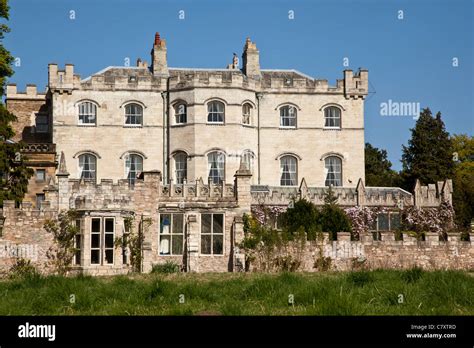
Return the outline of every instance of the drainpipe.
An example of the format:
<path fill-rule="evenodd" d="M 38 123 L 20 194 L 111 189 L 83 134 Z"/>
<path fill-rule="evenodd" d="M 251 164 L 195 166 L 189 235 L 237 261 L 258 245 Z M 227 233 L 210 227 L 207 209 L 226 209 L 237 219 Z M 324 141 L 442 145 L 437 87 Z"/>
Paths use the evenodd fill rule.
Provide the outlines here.
<path fill-rule="evenodd" d="M 257 151 L 258 171 L 257 169 L 258 175 L 258 185 L 262 184 L 261 183 L 261 164 L 260 135 L 260 99 L 263 98 L 263 93 L 256 93 L 257 103 Z"/>
<path fill-rule="evenodd" d="M 170 184 L 170 171 L 169 164 L 170 152 L 169 148 L 170 144 L 170 94 L 169 90 L 170 86 L 170 78 L 172 77 L 167 77 L 166 86 L 166 90 L 160 94 L 163 99 L 163 184 Z"/>

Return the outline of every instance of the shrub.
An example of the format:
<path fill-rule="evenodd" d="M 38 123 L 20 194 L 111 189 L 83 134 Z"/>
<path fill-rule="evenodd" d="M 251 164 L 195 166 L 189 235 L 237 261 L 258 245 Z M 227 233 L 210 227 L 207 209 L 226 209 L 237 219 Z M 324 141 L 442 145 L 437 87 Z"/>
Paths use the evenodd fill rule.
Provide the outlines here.
<path fill-rule="evenodd" d="M 274 259 L 274 263 L 276 267 L 279 271 L 288 272 L 294 272 L 298 270 L 298 269 L 301 265 L 301 261 L 297 259 L 294 259 L 291 255 L 287 255 L 285 256 L 279 256 Z"/>
<path fill-rule="evenodd" d="M 35 267 L 32 265 L 30 260 L 22 259 L 24 258 L 20 258 L 16 260 L 16 261 L 11 267 L 9 270 L 8 275 L 10 279 L 21 279 L 38 277 L 40 275 L 39 274 Z"/>
<path fill-rule="evenodd" d="M 321 256 L 315 260 L 313 267 L 319 271 L 328 271 L 331 267 L 332 261 L 331 257 L 327 257 Z"/>
<path fill-rule="evenodd" d="M 287 229 L 290 234 L 294 235 L 299 229 L 303 228 L 307 236 L 308 240 L 316 240 L 316 233 L 322 231 L 320 223 L 320 214 L 315 205 L 312 203 L 304 199 L 300 199 L 294 203 L 294 207 L 289 209 L 281 215 L 281 221 L 284 228 Z"/>
<path fill-rule="evenodd" d="M 155 273 L 168 274 L 176 273 L 180 272 L 181 266 L 175 262 L 167 260 L 164 264 L 157 264 L 153 265 L 151 273 Z"/>
<path fill-rule="evenodd" d="M 351 232 L 351 225 L 349 219 L 342 209 L 335 205 L 330 205 L 328 204 L 323 206 L 321 213 L 321 223 L 323 231 L 330 232 L 333 240 L 337 239 L 337 232 Z"/>
<path fill-rule="evenodd" d="M 403 280 L 407 283 L 413 283 L 417 281 L 421 278 L 423 274 L 423 270 L 419 267 L 414 267 L 412 268 L 404 271 L 401 276 Z"/>

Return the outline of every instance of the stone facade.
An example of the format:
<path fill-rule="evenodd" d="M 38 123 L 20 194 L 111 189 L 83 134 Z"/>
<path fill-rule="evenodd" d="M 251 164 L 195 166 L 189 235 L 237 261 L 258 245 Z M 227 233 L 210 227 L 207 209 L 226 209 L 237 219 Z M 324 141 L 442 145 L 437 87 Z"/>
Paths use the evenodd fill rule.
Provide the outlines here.
<path fill-rule="evenodd" d="M 47 94 L 40 97 L 47 99 L 51 124 L 51 141 L 65 154 L 72 178 L 80 178 L 79 155 L 89 153 L 96 159 L 96 180 L 107 179 L 119 180 L 127 177 L 126 160 L 129 154 L 138 155 L 143 163 L 143 170 L 161 170 L 165 183 L 177 182 L 176 154 L 185 154 L 187 166 L 186 182 L 194 182 L 200 178 L 207 182 L 209 177 L 209 153 L 216 151 L 224 157 L 223 180 L 230 183 L 243 155 L 247 154 L 252 173 L 252 184 L 281 185 L 281 156 L 288 155 L 296 160 L 295 179 L 286 185 L 296 186 L 304 176 L 310 186 L 326 186 L 325 158 L 333 155 L 342 161 L 340 186 L 355 187 L 359 178 L 364 179 L 364 99 L 368 92 L 368 71 L 363 69 L 354 74 L 352 70 L 345 70 L 343 76 L 333 87 L 326 80 L 313 78 L 294 70 L 260 69 L 258 46 L 248 39 L 244 46 L 242 68 L 235 62 L 226 69 L 168 68 L 166 42 L 157 35 L 152 48 L 152 66 L 138 59 L 137 67 L 109 67 L 82 80 L 75 72 L 75 66 L 68 63 L 62 71 L 54 64 L 49 64 Z M 7 94 L 7 106 L 20 114 L 18 105 L 29 95 L 39 97 L 29 86 L 26 94 L 17 93 L 16 86 L 10 85 Z M 137 124 L 126 124 L 126 111 L 129 104 L 138 105 L 142 111 L 142 120 Z M 83 123 L 80 119 L 80 105 L 89 101 L 95 110 L 94 122 Z M 222 120 L 210 121 L 210 106 L 212 102 L 222 103 Z M 339 115 L 337 126 L 326 125 L 325 111 L 332 106 Z M 31 125 L 22 118 L 17 125 L 19 133 Z M 180 104 L 184 109 L 186 122 L 177 122 Z M 289 111 L 295 120 L 282 120 L 280 114 Z"/>

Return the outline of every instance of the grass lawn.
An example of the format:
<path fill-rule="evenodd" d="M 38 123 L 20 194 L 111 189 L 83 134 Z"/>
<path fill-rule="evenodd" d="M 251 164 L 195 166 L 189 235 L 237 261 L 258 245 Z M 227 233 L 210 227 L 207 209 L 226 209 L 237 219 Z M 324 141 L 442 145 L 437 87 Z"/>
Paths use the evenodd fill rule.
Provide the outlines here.
<path fill-rule="evenodd" d="M 173 274 L 169 275 L 155 274 L 106 277 L 34 277 L 21 280 L 0 280 L 0 315 L 210 315 L 214 314 L 231 315 L 474 315 L 474 278 L 472 273 L 453 271 L 424 272 L 415 269 L 406 271 L 385 270 L 337 273 L 231 274 Z M 75 295 L 75 303 L 70 303 L 71 295 Z M 291 295 L 294 299 L 294 304 L 289 303 Z"/>

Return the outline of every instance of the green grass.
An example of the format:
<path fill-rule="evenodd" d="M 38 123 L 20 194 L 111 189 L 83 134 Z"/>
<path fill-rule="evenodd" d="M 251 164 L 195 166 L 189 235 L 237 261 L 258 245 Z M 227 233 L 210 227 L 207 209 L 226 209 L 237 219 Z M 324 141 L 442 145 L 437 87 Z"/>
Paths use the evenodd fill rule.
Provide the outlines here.
<path fill-rule="evenodd" d="M 0 281 L 0 315 L 211 315 L 215 314 L 230 315 L 474 315 L 474 278 L 471 273 L 455 271 L 442 271 L 426 272 L 415 269 L 405 271 L 385 270 L 337 273 L 227 274 L 156 274 L 108 277 L 89 277 L 83 276 L 67 278 L 52 276 Z M 294 295 L 294 304 L 289 304 L 289 295 Z M 75 295 L 75 303 L 70 303 L 70 295 Z M 180 295 L 184 295 L 184 303 L 180 303 Z"/>

